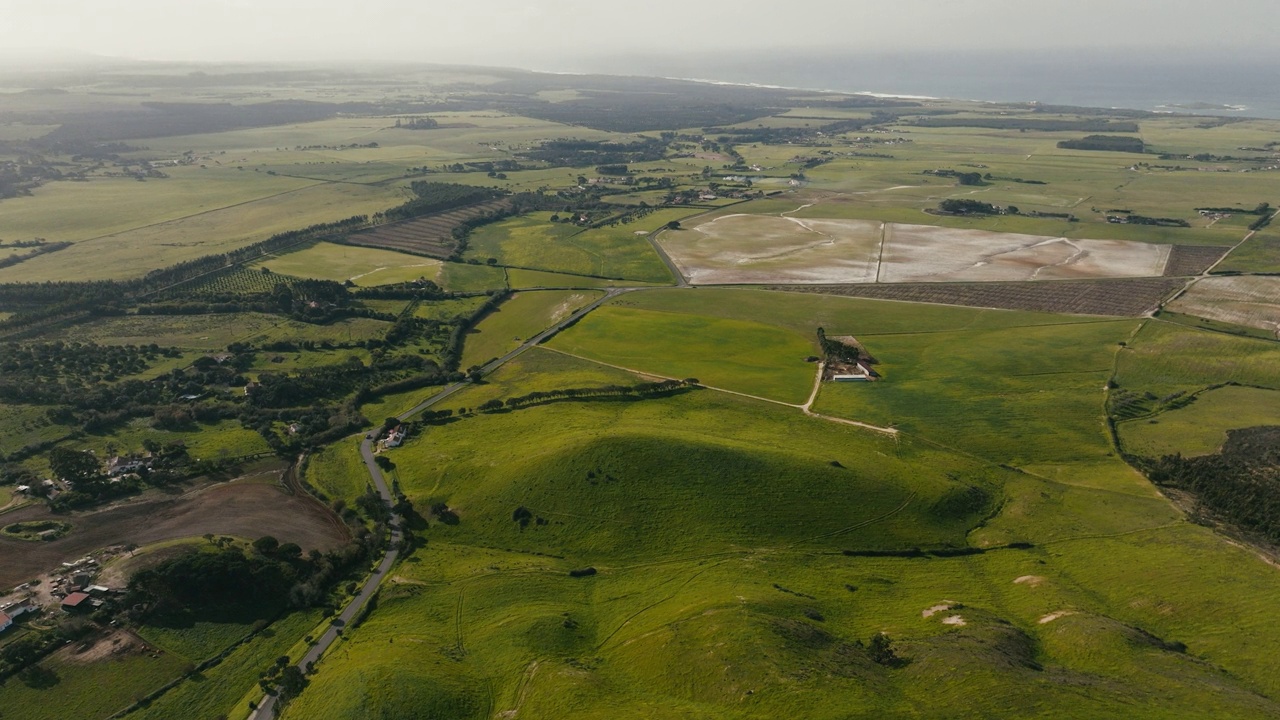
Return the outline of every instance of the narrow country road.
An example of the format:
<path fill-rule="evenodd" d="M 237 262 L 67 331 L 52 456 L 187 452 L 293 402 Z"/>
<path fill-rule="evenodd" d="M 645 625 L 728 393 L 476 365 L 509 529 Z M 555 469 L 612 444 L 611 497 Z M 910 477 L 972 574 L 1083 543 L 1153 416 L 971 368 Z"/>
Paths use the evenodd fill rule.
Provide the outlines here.
<path fill-rule="evenodd" d="M 390 538 L 387 552 L 362 587 L 320 637 L 297 662 L 296 666 L 305 672 L 309 664 L 316 663 L 341 635 L 342 629 L 356 617 L 375 593 L 398 559 L 403 538 L 402 519 L 392 511 L 388 523 Z M 489 374 L 527 350 L 543 342 L 609 300 L 637 288 L 617 288 L 607 291 L 604 296 L 576 311 L 513 350 L 483 366 L 482 373 Z M 362 438 L 360 446 L 361 457 L 376 489 L 386 505 L 393 506 L 395 500 L 381 470 L 375 462 L 372 431 Z M 397 417 L 406 420 L 468 386 L 470 382 L 465 381 L 452 384 Z M 275 717 L 278 698 L 276 693 L 267 693 L 259 703 L 249 720 L 268 720 Z"/>

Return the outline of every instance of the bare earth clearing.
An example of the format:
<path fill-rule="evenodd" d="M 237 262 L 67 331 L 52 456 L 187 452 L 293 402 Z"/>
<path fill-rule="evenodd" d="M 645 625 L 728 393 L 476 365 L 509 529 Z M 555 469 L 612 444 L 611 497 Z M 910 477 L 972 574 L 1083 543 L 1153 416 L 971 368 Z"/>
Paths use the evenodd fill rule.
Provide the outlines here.
<path fill-rule="evenodd" d="M 1082 240 L 924 226 L 891 224 L 888 229 L 879 278 L 883 282 L 1002 281 L 1162 276 L 1169 256 L 1169 246 L 1114 240 Z"/>
<path fill-rule="evenodd" d="M 0 564 L 0 587 L 9 587 L 29 579 L 65 561 L 77 559 L 103 547 L 127 543 L 141 545 L 183 537 L 197 537 L 207 533 L 254 538 L 269 534 L 284 542 L 294 542 L 306 549 L 316 548 L 326 550 L 339 546 L 345 539 L 336 520 L 311 499 L 288 494 L 277 485 L 254 478 L 236 480 L 205 487 L 171 497 L 160 496 L 128 502 L 92 512 L 55 515 L 43 505 L 34 505 L 4 514 L 5 523 L 46 519 L 69 521 L 74 526 L 66 536 L 54 541 L 34 543 L 0 537 L 0 553 L 6 560 Z"/>
<path fill-rule="evenodd" d="M 689 232 L 665 233 L 662 237 L 663 245 L 689 281 L 695 284 L 718 284 L 784 282 L 803 283 L 874 282 L 883 224 L 871 221 L 845 220 L 810 220 L 774 216 L 728 215 L 694 227 Z"/>
<path fill-rule="evenodd" d="M 1170 246 L 1128 241 L 1072 239 L 859 220 L 815 219 L 743 214 L 719 217 L 684 231 L 663 233 L 659 241 L 691 284 L 829 284 L 1022 281 L 1149 277 L 1162 277 L 1170 261 Z M 1188 255 L 1179 266 L 1201 266 L 1206 259 Z"/>
<path fill-rule="evenodd" d="M 1208 277 L 1197 282 L 1184 294 L 1168 306 L 1171 311 L 1193 315 L 1210 319 L 1273 331 L 1280 339 L 1280 277 L 1263 276 Z"/>

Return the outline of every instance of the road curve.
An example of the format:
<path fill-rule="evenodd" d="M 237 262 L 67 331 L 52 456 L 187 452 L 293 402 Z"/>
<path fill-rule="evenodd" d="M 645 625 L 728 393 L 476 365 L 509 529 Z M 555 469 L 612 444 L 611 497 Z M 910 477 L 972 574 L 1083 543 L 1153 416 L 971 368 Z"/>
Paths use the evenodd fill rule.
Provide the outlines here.
<path fill-rule="evenodd" d="M 308 665 L 317 662 L 339 637 L 343 628 L 356 617 L 375 593 L 398 559 L 403 538 L 402 520 L 393 510 L 389 519 L 390 540 L 387 551 L 375 570 L 367 579 L 357 595 L 353 597 L 321 636 L 295 664 L 305 673 Z M 490 362 L 481 368 L 483 374 L 490 373 L 529 349 L 543 342 L 612 298 L 639 288 L 616 288 L 608 291 L 604 296 L 578 310 L 501 357 Z M 394 498 L 383 474 L 375 461 L 372 433 L 368 433 L 361 440 L 360 451 L 367 470 L 378 493 L 389 507 L 394 505 Z M 464 381 L 452 384 L 397 417 L 406 420 L 466 387 L 471 383 Z M 259 703 L 249 720 L 268 720 L 275 717 L 278 694 L 268 692 Z"/>

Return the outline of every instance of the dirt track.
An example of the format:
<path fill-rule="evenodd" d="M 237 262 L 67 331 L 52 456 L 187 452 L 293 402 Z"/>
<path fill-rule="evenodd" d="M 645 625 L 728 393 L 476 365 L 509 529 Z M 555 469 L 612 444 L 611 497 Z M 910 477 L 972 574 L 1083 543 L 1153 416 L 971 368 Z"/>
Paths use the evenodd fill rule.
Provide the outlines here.
<path fill-rule="evenodd" d="M 127 503 L 92 512 L 56 516 L 41 504 L 0 515 L 3 524 L 36 519 L 54 518 L 72 523 L 74 529 L 64 537 L 52 542 L 29 542 L 0 538 L 0 588 L 12 587 L 56 566 L 61 562 L 80 558 L 97 549 L 123 543 L 145 544 L 182 537 L 200 536 L 209 533 L 255 538 L 269 534 L 284 542 L 294 542 L 305 548 L 332 549 L 346 540 L 326 511 L 311 499 L 289 495 L 277 485 L 252 481 L 236 480 L 169 497 L 160 496 Z"/>

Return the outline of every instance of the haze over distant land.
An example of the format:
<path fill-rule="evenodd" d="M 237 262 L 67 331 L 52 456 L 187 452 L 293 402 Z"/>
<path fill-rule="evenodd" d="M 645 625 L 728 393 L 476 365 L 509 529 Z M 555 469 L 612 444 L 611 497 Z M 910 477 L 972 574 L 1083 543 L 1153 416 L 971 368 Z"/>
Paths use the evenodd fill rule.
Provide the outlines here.
<path fill-rule="evenodd" d="M 960 3 L 935 0 L 902 0 L 892 3 L 863 0 L 800 0 L 789 3 L 653 0 L 631 6 L 582 0 L 476 0 L 466 3 L 372 0 L 356 3 L 327 0 L 191 0 L 177 4 L 164 0 L 65 0 L 54 3 L 0 0 L 0 47 L 63 48 L 87 53 L 145 59 L 218 61 L 366 59 L 528 65 L 566 59 L 640 53 L 683 55 L 698 51 L 722 51 L 739 61 L 779 49 L 827 49 L 848 52 L 1078 48 L 1146 49 L 1172 58 L 1199 48 L 1244 56 L 1270 47 L 1280 12 L 1271 0 L 1129 0 L 1119 3 L 1106 0 L 970 0 Z"/>

